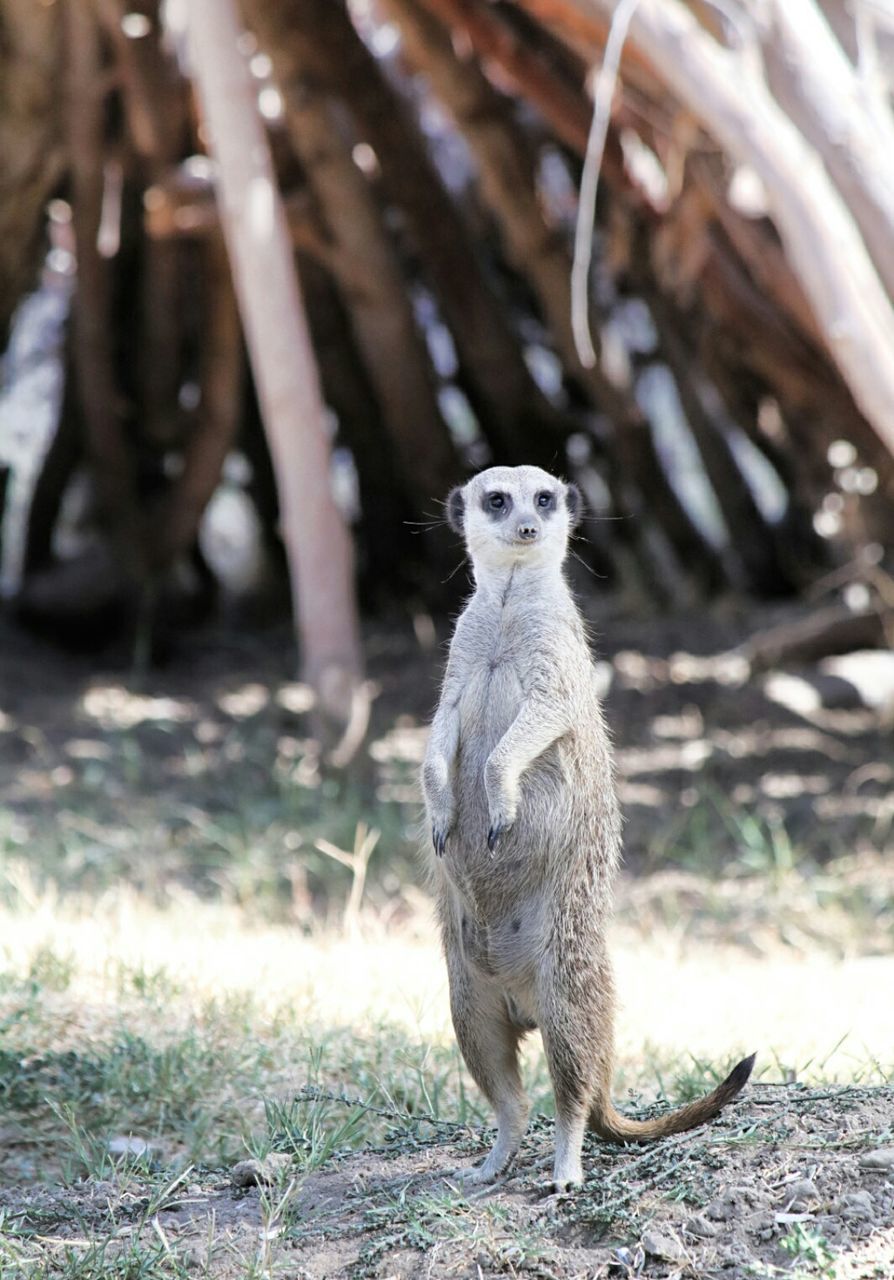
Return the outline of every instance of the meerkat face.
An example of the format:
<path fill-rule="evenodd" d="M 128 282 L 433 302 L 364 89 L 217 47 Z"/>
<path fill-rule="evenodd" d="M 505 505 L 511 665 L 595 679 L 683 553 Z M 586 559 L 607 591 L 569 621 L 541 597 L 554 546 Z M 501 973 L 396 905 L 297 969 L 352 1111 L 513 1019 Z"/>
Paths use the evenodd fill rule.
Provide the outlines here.
<path fill-rule="evenodd" d="M 463 535 L 476 571 L 525 564 L 561 564 L 566 554 L 569 534 L 581 517 L 582 501 L 579 489 L 534 466 L 488 468 L 451 492 L 447 501 L 447 518 L 452 529 Z"/>

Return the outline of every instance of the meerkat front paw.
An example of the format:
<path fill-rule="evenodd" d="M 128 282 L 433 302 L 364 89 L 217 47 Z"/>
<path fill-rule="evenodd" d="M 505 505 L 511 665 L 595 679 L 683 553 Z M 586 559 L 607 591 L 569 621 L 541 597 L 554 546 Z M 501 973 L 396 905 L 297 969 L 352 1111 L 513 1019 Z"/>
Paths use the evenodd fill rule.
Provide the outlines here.
<path fill-rule="evenodd" d="M 438 857 L 443 857 L 445 852 L 448 838 L 450 833 L 449 828 L 440 827 L 436 824 L 432 825 L 432 841 L 435 852 Z"/>
<path fill-rule="evenodd" d="M 488 808 L 489 828 L 487 836 L 487 844 L 490 851 L 494 852 L 502 838 L 515 822 L 518 804 L 517 786 L 513 786 L 501 773 L 496 765 L 489 759 L 485 767 L 485 786 L 488 798 Z"/>
<path fill-rule="evenodd" d="M 432 842 L 437 857 L 443 857 L 454 821 L 455 805 L 446 762 L 442 756 L 436 755 L 425 760 L 422 773 L 423 789 L 431 822 Z"/>
<path fill-rule="evenodd" d="M 488 831 L 487 838 L 487 844 L 488 848 L 492 853 L 495 852 L 500 841 L 508 828 L 506 824 L 498 822 L 496 824 L 492 824 Z"/>
<path fill-rule="evenodd" d="M 438 857 L 443 857 L 446 849 L 448 840 L 452 830 L 454 818 L 453 804 L 449 802 L 436 804 L 429 804 L 429 813 L 431 820 L 431 831 L 433 848 Z"/>

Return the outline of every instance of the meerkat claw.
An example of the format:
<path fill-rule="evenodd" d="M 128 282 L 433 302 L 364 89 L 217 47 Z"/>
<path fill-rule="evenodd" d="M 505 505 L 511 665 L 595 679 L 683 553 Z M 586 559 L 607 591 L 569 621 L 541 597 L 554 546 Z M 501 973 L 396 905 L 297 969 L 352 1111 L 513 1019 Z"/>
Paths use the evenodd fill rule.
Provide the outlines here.
<path fill-rule="evenodd" d="M 443 857 L 445 852 L 448 835 L 449 834 L 433 826 L 432 831 L 432 841 L 435 852 L 438 857 Z"/>
<path fill-rule="evenodd" d="M 496 851 L 497 846 L 501 839 L 507 828 L 502 824 L 498 824 L 489 828 L 487 839 L 488 848 L 492 853 Z"/>

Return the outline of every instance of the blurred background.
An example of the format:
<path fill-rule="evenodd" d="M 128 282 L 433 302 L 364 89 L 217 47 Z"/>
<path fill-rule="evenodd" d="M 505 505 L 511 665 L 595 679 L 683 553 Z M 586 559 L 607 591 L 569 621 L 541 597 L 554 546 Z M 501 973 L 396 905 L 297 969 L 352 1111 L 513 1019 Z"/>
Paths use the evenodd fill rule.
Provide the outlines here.
<path fill-rule="evenodd" d="M 4 1133 L 14 1176 L 33 1178 L 122 1130 L 194 1159 L 229 1156 L 265 1123 L 259 1097 L 310 1079 L 361 1087 L 449 1114 L 473 1108 L 455 1055 L 419 858 L 418 776 L 451 620 L 470 586 L 461 545 L 442 520 L 447 489 L 484 465 L 536 463 L 581 485 L 589 510 L 568 568 L 599 654 L 627 830 L 616 936 L 622 998 L 619 1086 L 663 1087 L 758 1046 L 765 1078 L 892 1078 L 894 610 L 894 14 L 887 3 L 814 0 L 792 5 L 651 0 L 634 12 L 615 83 L 602 77 L 606 132 L 593 214 L 578 196 L 614 4 L 590 0 L 78 0 L 0 0 L 0 494 L 3 598 L 0 619 L 0 982 L 0 1088 L 13 1118 Z M 593 259 L 571 273 L 576 222 Z M 539 1106 L 550 1106 L 542 1061 L 531 1059 Z M 25 1123 L 38 1096 L 57 1108 Z"/>

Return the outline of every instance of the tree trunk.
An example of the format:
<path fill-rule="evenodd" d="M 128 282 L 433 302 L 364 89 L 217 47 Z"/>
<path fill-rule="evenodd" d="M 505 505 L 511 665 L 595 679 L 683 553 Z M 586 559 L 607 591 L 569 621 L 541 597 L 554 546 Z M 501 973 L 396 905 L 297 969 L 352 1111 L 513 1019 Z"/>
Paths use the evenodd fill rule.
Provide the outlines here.
<path fill-rule="evenodd" d="M 847 208 L 823 168 L 821 161 L 775 102 L 745 54 L 737 55 L 716 44 L 678 0 L 641 0 L 631 22 L 631 41 L 652 63 L 656 75 L 738 162 L 751 165 L 762 179 L 773 217 L 791 262 L 811 302 L 826 343 L 859 406 L 889 451 L 894 452 L 894 365 L 889 356 L 894 347 L 894 312 Z M 561 0 L 561 7 L 576 23 L 611 18 L 615 0 Z M 536 7 L 543 0 L 523 0 L 527 7 Z"/>
<path fill-rule="evenodd" d="M 40 262 L 44 207 L 62 173 L 64 163 L 58 93 L 61 58 L 61 8 L 27 0 L 0 0 L 0 227 L 0 354 L 6 347 L 9 325 L 14 309 L 36 279 Z"/>
<path fill-rule="evenodd" d="M 217 187 L 227 248 L 276 475 L 304 673 L 317 695 L 319 710 L 336 724 L 342 735 L 339 763 L 360 743 L 368 716 L 368 696 L 362 681 L 362 659 L 354 595 L 351 540 L 332 493 L 325 409 L 289 240 L 286 221 L 247 65 L 239 48 L 241 30 L 233 0 L 193 0 L 188 9 L 191 58 L 217 168 Z"/>
<path fill-rule="evenodd" d="M 279 6 L 288 16 L 289 40 L 307 42 L 301 65 L 346 102 L 356 119 L 359 133 L 374 149 L 386 195 L 403 212 L 425 274 L 429 277 L 455 344 L 462 373 L 461 380 L 498 461 L 555 464 L 557 443 L 567 434 L 527 369 L 517 336 L 512 333 L 499 302 L 482 271 L 475 245 L 430 156 L 409 108 L 384 77 L 381 68 L 358 35 L 342 0 L 280 0 Z"/>
<path fill-rule="evenodd" d="M 104 82 L 99 33 L 89 0 L 70 0 L 65 9 L 68 95 L 66 119 L 71 170 L 73 217 L 77 258 L 77 285 L 72 306 L 73 364 L 74 378 L 84 418 L 86 443 L 96 484 L 101 520 L 124 578 L 132 582 L 144 579 L 146 566 L 137 501 L 133 458 L 123 431 L 122 401 L 116 378 L 112 334 L 112 298 L 111 259 L 102 257 L 99 248 L 105 180 L 104 131 L 106 86 Z"/>
<path fill-rule="evenodd" d="M 292 40 L 286 9 L 267 0 L 243 0 L 243 9 L 260 42 L 272 58 L 275 77 L 283 93 L 289 135 L 332 238 L 329 257 L 386 424 L 393 438 L 407 491 L 418 494 L 421 505 L 459 481 L 462 470 L 438 405 L 428 353 L 416 325 L 407 290 L 367 181 L 355 163 L 326 95 L 304 72 L 301 56 L 303 40 Z"/>
<path fill-rule="evenodd" d="M 83 422 L 79 400 L 75 390 L 71 351 L 70 332 L 67 336 L 63 377 L 64 383 L 57 425 L 36 480 L 29 505 L 22 565 L 22 579 L 47 569 L 53 561 L 52 549 L 54 530 L 65 493 L 83 454 Z"/>
<path fill-rule="evenodd" d="M 357 472 L 361 516 L 357 525 L 358 579 L 362 604 L 374 608 L 382 605 L 391 592 L 419 591 L 431 586 L 432 573 L 426 573 L 426 548 L 422 539 L 412 537 L 411 529 L 418 528 L 420 491 L 414 490 L 408 494 L 403 485 L 392 438 L 383 423 L 366 364 L 362 361 L 341 295 L 327 269 L 307 255 L 299 259 L 313 341 L 319 364 L 325 398 L 339 420 L 339 437 L 352 453 Z"/>
<path fill-rule="evenodd" d="M 890 299 L 894 299 L 894 118 L 866 110 L 857 75 L 818 9 L 808 0 L 793 5 L 792 0 L 772 0 L 762 42 L 769 86 L 778 102 L 822 158 L 829 173 L 854 218 Z"/>
<path fill-rule="evenodd" d="M 223 237 L 210 235 L 201 247 L 205 258 L 199 411 L 183 453 L 181 474 L 164 496 L 157 516 L 150 522 L 159 532 L 150 549 L 154 572 L 164 572 L 178 556 L 188 552 L 196 540 L 202 516 L 220 481 L 223 464 L 236 439 L 242 402 L 243 358 L 242 334 Z"/>

